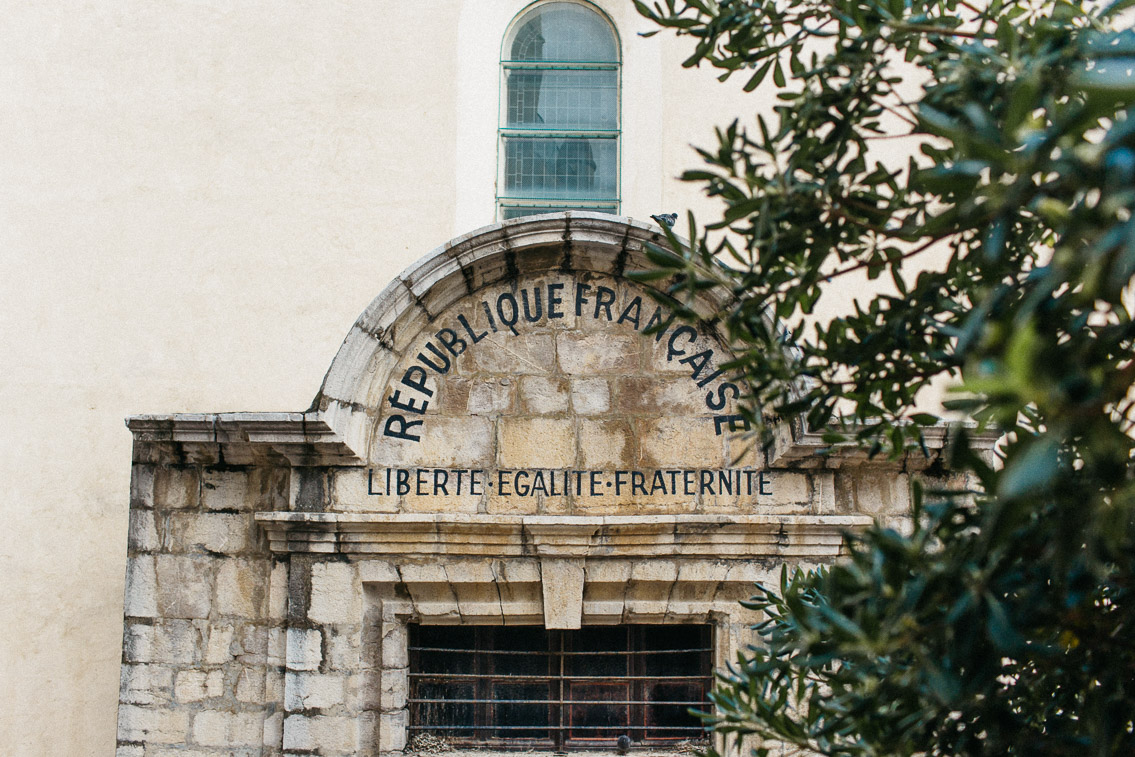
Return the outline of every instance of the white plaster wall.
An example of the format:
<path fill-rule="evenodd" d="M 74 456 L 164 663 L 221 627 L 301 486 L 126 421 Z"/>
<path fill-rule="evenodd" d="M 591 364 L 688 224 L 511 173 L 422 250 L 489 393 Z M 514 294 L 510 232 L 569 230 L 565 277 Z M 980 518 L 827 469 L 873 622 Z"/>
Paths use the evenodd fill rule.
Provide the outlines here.
<path fill-rule="evenodd" d="M 329 0 L 321 3 L 209 0 L 74 0 L 58 3 L 0 3 L 0 329 L 2 433 L 0 437 L 0 604 L 6 617 L 0 659 L 0 755 L 105 755 L 113 752 L 120 653 L 130 442 L 123 417 L 148 412 L 304 409 L 354 318 L 398 270 L 448 238 L 493 221 L 500 38 L 524 0 Z M 755 108 L 701 74 L 677 71 L 681 47 L 661 36 L 645 40 L 629 0 L 601 0 L 623 43 L 623 212 L 637 217 L 701 204 L 671 177 L 691 162 L 690 142 L 710 143 L 710 125 Z"/>

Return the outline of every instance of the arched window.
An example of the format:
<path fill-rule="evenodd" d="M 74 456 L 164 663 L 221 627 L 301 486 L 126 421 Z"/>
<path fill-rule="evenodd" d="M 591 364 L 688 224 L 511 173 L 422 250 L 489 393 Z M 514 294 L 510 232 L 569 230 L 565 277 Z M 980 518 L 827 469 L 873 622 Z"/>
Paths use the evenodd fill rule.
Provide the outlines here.
<path fill-rule="evenodd" d="M 601 14 L 580 2 L 546 2 L 529 9 L 515 23 L 502 52 L 502 103 L 499 134 L 500 173 L 497 193 L 500 219 L 571 209 L 617 213 L 619 209 L 619 49 L 614 30 Z"/>

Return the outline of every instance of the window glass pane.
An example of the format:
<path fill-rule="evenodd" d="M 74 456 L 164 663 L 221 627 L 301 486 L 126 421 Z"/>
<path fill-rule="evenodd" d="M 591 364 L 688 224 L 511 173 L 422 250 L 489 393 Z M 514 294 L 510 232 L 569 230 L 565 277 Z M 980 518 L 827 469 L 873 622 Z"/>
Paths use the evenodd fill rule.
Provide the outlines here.
<path fill-rule="evenodd" d="M 519 61 L 600 62 L 616 62 L 618 58 L 614 37 L 609 26 L 597 13 L 575 3 L 550 3 L 537 9 L 521 25 L 512 43 L 510 59 Z"/>
<path fill-rule="evenodd" d="M 608 199 L 615 198 L 617 154 L 617 142 L 612 139 L 555 138 L 550 137 L 504 137 L 505 157 L 504 196 L 525 199 Z"/>
<path fill-rule="evenodd" d="M 585 129 L 602 129 L 613 130 L 617 128 L 617 72 L 592 70 L 549 70 L 513 69 L 506 71 L 507 106 L 506 125 L 514 128 Z"/>

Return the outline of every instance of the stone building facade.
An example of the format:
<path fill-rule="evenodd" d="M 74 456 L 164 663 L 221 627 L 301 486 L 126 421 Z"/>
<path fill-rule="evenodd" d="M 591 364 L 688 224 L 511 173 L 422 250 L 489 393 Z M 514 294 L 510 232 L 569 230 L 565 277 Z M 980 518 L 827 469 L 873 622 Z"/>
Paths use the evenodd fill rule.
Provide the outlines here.
<path fill-rule="evenodd" d="M 569 212 L 503 222 L 455 239 L 419 260 L 387 286 L 352 326 L 310 410 L 293 413 L 230 413 L 132 417 L 134 445 L 117 757 L 398 754 L 431 723 L 415 701 L 414 635 L 423 629 L 524 628 L 567 634 L 595 628 L 707 628 L 707 660 L 720 669 L 749 641 L 754 616 L 740 605 L 756 581 L 775 580 L 783 566 L 822 564 L 840 555 L 843 531 L 907 512 L 908 475 L 931 461 L 873 462 L 852 451 L 818 455 L 819 437 L 786 422 L 770 449 L 751 449 L 738 437 L 737 388 L 720 369 L 728 350 L 712 327 L 679 324 L 625 273 L 645 266 L 644 247 L 663 238 L 651 225 L 606 215 Z M 557 720 L 536 736 L 562 739 L 566 725 Z"/>

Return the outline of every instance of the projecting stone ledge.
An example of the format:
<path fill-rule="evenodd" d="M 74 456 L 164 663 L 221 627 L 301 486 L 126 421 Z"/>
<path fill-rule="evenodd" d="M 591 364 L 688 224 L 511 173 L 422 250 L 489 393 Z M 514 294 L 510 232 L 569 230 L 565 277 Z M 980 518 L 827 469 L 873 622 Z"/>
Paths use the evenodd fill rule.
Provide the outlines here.
<path fill-rule="evenodd" d="M 834 558 L 842 553 L 845 531 L 864 528 L 872 522 L 868 516 L 673 515 L 584 517 L 578 516 L 506 516 L 438 514 L 433 515 L 287 512 L 257 512 L 256 519 L 268 535 L 270 549 L 276 553 L 298 552 L 396 556 L 567 557 L 681 557 L 754 558 L 768 557 L 808 559 Z"/>
<path fill-rule="evenodd" d="M 246 413 L 227 413 L 155 415 L 132 416 L 125 421 L 136 442 L 135 461 L 156 463 L 187 462 L 209 465 L 224 461 L 231 464 L 245 464 L 257 462 L 286 462 L 290 465 L 359 465 L 361 461 L 318 413 Z M 144 446 L 146 459 L 138 459 L 139 443 Z"/>

